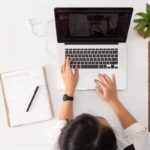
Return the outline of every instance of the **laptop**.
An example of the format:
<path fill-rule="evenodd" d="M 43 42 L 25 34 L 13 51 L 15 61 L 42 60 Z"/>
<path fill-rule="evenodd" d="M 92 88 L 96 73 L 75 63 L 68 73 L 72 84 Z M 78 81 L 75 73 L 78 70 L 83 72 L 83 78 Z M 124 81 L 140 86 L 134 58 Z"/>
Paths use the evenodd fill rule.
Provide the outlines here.
<path fill-rule="evenodd" d="M 133 10 L 133 8 L 83 8 L 54 8 L 56 30 L 58 46 L 58 62 L 59 68 L 63 64 L 66 57 L 68 56 L 72 58 L 72 62 L 71 67 L 74 68 L 76 64 L 79 69 L 79 81 L 77 86 L 77 90 L 90 90 L 95 89 L 95 85 L 94 80 L 98 78 L 98 73 L 105 73 L 111 77 L 113 73 L 116 77 L 117 83 L 117 90 L 125 90 L 126 88 L 126 41 L 128 33 L 130 23 Z M 63 90 L 64 86 L 61 75 L 59 70 L 58 77 L 58 83 L 57 85 L 58 89 Z"/>

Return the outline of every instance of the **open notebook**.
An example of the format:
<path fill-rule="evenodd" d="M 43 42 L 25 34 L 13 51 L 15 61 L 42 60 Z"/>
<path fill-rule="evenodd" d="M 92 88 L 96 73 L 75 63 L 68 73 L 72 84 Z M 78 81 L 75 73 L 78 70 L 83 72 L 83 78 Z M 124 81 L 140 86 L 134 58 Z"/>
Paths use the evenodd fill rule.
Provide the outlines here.
<path fill-rule="evenodd" d="M 35 67 L 31 68 L 20 70 L 5 73 L 1 74 L 1 80 L 4 98 L 5 104 L 8 123 L 9 127 L 12 127 L 31 123 L 49 120 L 49 119 L 53 118 L 53 112 L 52 110 L 50 97 L 48 85 L 46 76 L 45 69 L 44 67 Z M 36 87 L 36 86 L 40 86 L 35 96 L 32 104 L 29 111 L 27 113 L 26 110 L 30 102 Z"/>

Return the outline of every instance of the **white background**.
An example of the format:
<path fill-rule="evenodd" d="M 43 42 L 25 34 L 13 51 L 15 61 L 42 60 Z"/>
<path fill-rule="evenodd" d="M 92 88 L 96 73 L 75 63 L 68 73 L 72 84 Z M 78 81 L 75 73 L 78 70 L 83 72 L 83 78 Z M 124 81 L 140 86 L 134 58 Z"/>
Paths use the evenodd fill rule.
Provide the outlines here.
<path fill-rule="evenodd" d="M 133 19 L 136 12 L 145 10 L 145 4 L 146 0 L 128 0 L 124 1 L 118 0 L 107 0 L 103 1 L 99 0 L 33 0 L 19 0 L 18 4 L 16 0 L 0 0 L 0 72 L 11 70 L 27 66 L 52 64 L 51 57 L 45 50 L 45 38 L 40 38 L 33 35 L 27 23 L 27 19 L 40 18 L 39 21 L 47 20 L 48 15 L 53 19 L 53 8 L 56 6 L 91 6 L 104 7 L 129 6 L 134 7 Z M 147 59 L 147 43 L 149 39 L 145 40 L 138 36 L 136 32 L 132 30 L 134 25 L 132 21 L 128 36 L 127 45 L 128 50 L 127 53 L 127 91 L 119 92 L 119 96 L 122 102 L 137 119 L 146 126 L 148 121 L 147 111 L 147 99 L 148 95 L 147 88 L 148 74 L 147 66 L 148 68 Z M 0 148 L 6 150 L 14 149 L 15 150 L 49 150 L 48 141 L 48 134 L 55 121 L 56 120 L 30 126 L 11 129 L 7 127 L 4 105 L 2 95 L 0 95 Z M 109 107 L 102 101 L 101 102 L 95 92 L 96 91 L 87 91 L 81 92 L 76 92 L 75 111 L 76 115 L 82 112 L 97 113 L 104 116 L 110 120 L 113 125 L 120 126 L 117 119 Z M 64 92 L 57 92 L 55 84 L 56 78 L 55 74 L 56 68 L 50 66 L 49 73 L 49 80 L 53 106 L 55 115 L 57 118 L 61 104 L 61 96 Z M 56 38 L 54 30 L 54 23 L 51 27 L 50 46 L 52 50 L 56 51 Z M 55 60 L 53 64 L 54 67 Z"/>

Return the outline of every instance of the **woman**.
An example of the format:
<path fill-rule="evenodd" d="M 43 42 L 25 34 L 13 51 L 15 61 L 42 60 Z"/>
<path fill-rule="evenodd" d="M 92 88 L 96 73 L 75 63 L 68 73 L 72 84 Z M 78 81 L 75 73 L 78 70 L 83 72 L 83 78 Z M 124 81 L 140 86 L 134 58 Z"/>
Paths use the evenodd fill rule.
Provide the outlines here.
<path fill-rule="evenodd" d="M 54 150 L 146 150 L 147 140 L 147 132 L 145 128 L 139 123 L 136 120 L 127 110 L 121 103 L 117 97 L 116 84 L 115 76 L 113 74 L 112 79 L 105 74 L 101 74 L 97 76 L 99 76 L 99 80 L 95 80 L 96 90 L 98 95 L 111 107 L 118 117 L 124 129 L 123 133 L 121 133 L 115 129 L 112 129 L 111 125 L 107 121 L 106 119 L 98 116 L 94 116 L 89 114 L 82 114 L 73 119 L 73 98 L 76 86 L 77 86 L 79 75 L 77 66 L 73 74 L 72 70 L 70 66 L 71 60 L 67 58 L 61 68 L 61 72 L 62 76 L 65 86 L 65 94 L 63 98 L 63 103 L 62 108 L 59 119 L 51 135 L 52 139 L 51 140 L 51 149 Z"/>

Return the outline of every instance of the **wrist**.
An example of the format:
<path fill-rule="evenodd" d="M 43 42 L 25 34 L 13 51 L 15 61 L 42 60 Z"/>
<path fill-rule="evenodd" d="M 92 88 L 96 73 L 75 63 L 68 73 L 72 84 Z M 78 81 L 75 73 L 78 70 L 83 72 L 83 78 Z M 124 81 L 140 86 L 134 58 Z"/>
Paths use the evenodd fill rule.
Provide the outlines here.
<path fill-rule="evenodd" d="M 118 104 L 120 102 L 118 98 L 112 98 L 114 99 L 110 99 L 108 102 L 109 105 L 112 106 Z"/>
<path fill-rule="evenodd" d="M 74 93 L 75 92 L 71 91 L 65 90 L 65 94 L 71 97 L 73 97 Z"/>

